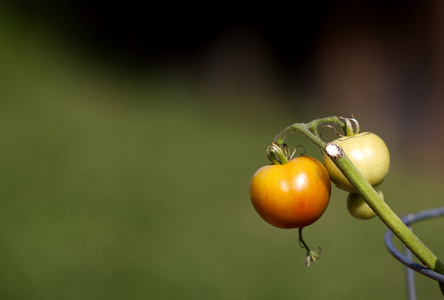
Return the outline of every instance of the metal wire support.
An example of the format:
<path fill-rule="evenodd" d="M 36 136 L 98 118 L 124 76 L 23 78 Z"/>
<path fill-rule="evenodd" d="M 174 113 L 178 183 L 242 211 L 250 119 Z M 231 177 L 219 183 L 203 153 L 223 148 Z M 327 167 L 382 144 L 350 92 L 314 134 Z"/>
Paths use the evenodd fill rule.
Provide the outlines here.
<path fill-rule="evenodd" d="M 408 293 L 409 300 L 415 300 L 416 298 L 415 286 L 414 277 L 411 270 L 415 271 L 422 275 L 426 276 L 439 282 L 444 283 L 444 275 L 438 273 L 426 268 L 423 266 L 412 261 L 411 252 L 407 250 L 405 255 L 398 251 L 393 244 L 392 237 L 393 239 L 393 234 L 389 229 L 385 236 L 385 244 L 390 253 L 399 261 L 404 264 L 407 268 L 406 276 L 407 281 Z M 437 208 L 425 211 L 414 214 L 410 214 L 405 216 L 401 218 L 404 223 L 410 228 L 412 224 L 420 221 L 438 217 L 444 215 L 444 207 L 439 207 L 441 208 Z"/>

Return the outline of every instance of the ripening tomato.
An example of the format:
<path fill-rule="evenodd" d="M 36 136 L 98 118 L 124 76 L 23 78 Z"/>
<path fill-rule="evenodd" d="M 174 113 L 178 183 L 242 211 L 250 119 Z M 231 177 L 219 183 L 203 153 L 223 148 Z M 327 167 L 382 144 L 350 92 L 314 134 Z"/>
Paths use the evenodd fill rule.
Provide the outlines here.
<path fill-rule="evenodd" d="M 318 220 L 326 210 L 330 199 L 331 187 L 330 178 L 328 172 L 322 164 L 314 158 L 307 156 L 300 156 L 283 165 L 268 165 L 263 167 L 256 171 L 252 178 L 250 185 L 250 198 L 258 214 L 267 222 L 279 228 L 296 228 L 308 226 Z"/>
<path fill-rule="evenodd" d="M 390 162 L 390 157 L 388 149 L 386 145 L 382 139 L 373 133 L 365 132 L 352 136 L 348 136 L 339 138 L 332 142 L 342 147 L 343 150 L 355 166 L 373 187 L 378 186 L 385 178 L 389 170 Z M 357 192 L 353 186 L 349 182 L 342 173 L 324 152 L 324 164 L 332 180 L 338 188 L 342 189 L 348 192 L 355 193 Z"/>

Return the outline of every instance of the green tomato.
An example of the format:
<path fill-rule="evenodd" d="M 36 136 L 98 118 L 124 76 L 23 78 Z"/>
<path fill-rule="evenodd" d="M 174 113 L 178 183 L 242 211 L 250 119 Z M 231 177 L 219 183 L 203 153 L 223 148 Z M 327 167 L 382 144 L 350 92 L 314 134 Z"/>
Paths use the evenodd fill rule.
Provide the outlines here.
<path fill-rule="evenodd" d="M 382 183 L 388 173 L 390 164 L 390 157 L 388 149 L 386 145 L 382 139 L 373 133 L 365 132 L 352 136 L 348 136 L 339 138 L 332 142 L 342 147 L 343 150 L 351 161 L 370 184 L 374 187 Z M 357 193 L 356 189 L 352 186 L 342 173 L 331 160 L 325 152 L 324 154 L 323 163 L 330 175 L 332 181 L 339 188 L 352 193 Z"/>
<path fill-rule="evenodd" d="M 355 193 L 350 193 L 347 198 L 347 207 L 350 214 L 354 217 L 359 220 L 367 220 L 372 218 L 376 216 L 376 214 L 359 194 Z M 382 200 L 384 200 L 384 196 L 382 191 L 380 189 L 376 188 L 375 190 L 377 191 Z"/>

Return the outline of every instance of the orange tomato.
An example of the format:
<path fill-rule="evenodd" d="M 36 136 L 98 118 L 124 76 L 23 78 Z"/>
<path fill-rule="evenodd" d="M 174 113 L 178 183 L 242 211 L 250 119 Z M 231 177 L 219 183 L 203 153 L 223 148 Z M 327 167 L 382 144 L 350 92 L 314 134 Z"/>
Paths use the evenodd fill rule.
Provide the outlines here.
<path fill-rule="evenodd" d="M 300 156 L 283 165 L 268 165 L 263 167 L 256 171 L 252 178 L 250 185 L 250 197 L 253 205 L 258 213 L 265 221 L 274 226 L 281 228 L 298 228 L 307 226 L 318 220 L 326 210 L 330 199 L 331 189 L 330 177 L 326 169 L 320 162 L 313 158 L 308 156 Z"/>

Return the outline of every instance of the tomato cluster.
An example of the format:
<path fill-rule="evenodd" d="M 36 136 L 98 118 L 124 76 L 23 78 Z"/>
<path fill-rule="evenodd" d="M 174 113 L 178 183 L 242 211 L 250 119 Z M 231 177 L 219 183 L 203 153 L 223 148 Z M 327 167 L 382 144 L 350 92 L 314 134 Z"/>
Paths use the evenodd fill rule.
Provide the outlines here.
<path fill-rule="evenodd" d="M 287 163 L 282 165 L 278 164 L 265 166 L 256 171 L 252 178 L 250 185 L 250 198 L 256 210 L 261 217 L 270 224 L 280 228 L 298 228 L 307 226 L 318 220 L 326 210 L 330 199 L 331 189 L 330 177 L 324 166 L 318 161 L 311 157 L 303 155 L 291 160 Z"/>
<path fill-rule="evenodd" d="M 323 164 L 311 157 L 302 155 L 287 162 L 288 154 L 288 149 L 285 144 L 280 147 L 273 143 L 269 149 L 275 149 L 267 154 L 274 164 L 265 166 L 256 171 L 252 178 L 250 185 L 250 198 L 258 214 L 268 223 L 280 228 L 299 228 L 307 226 L 318 220 L 324 213 L 329 203 L 331 192 L 331 180 L 337 187 L 350 193 L 347 200 L 347 207 L 351 215 L 358 219 L 366 220 L 375 216 L 373 211 L 362 198 L 354 187 L 345 177 L 328 156 L 324 153 Z M 366 132 L 338 138 L 333 143 L 340 146 L 355 166 L 373 187 L 379 186 L 385 178 L 388 172 L 390 164 L 389 150 L 383 140 L 373 133 Z M 378 189 L 381 199 L 383 199 L 382 191 Z M 273 152 L 277 148 L 278 152 Z"/>

